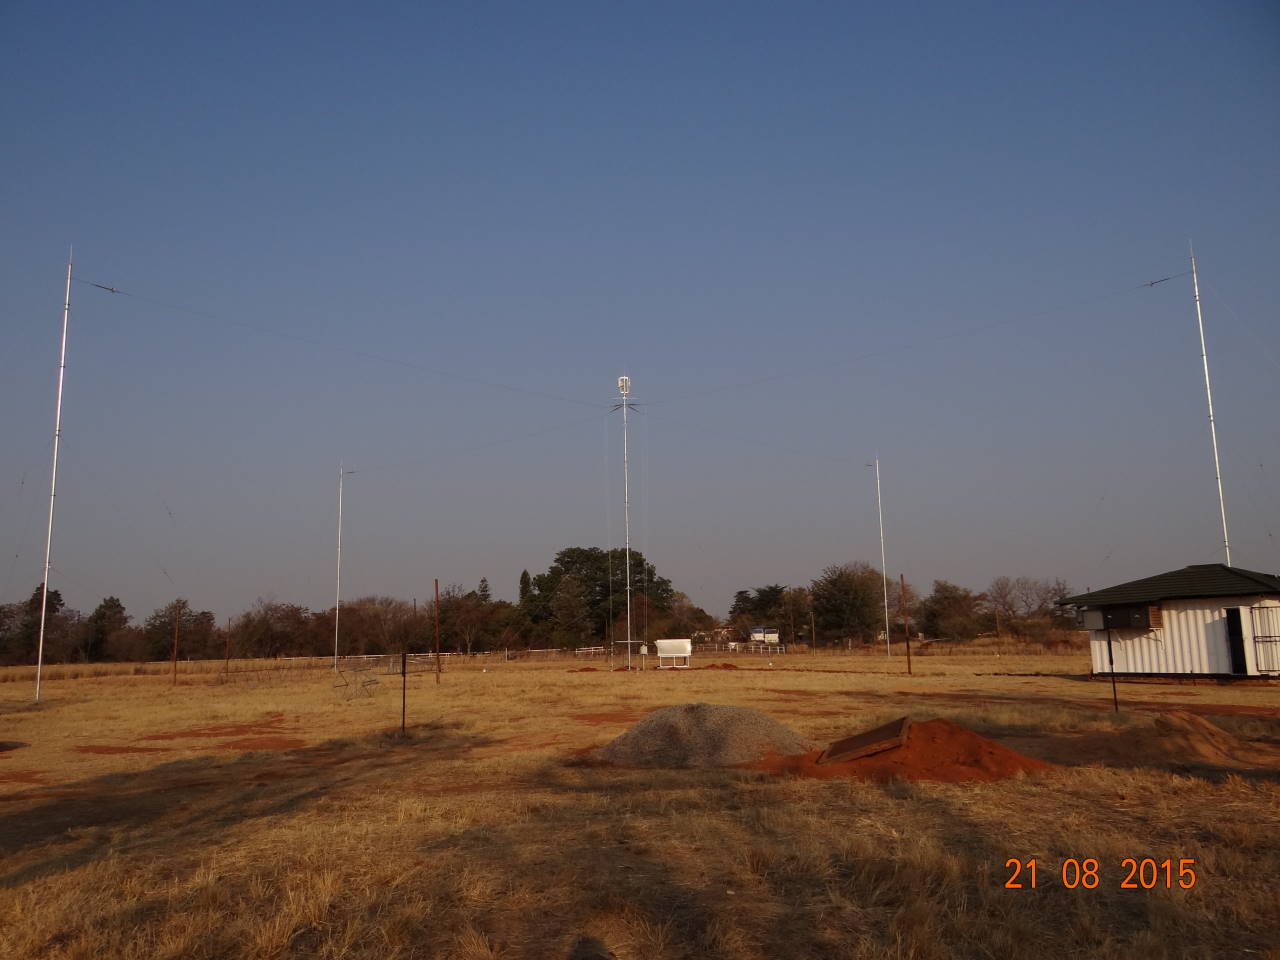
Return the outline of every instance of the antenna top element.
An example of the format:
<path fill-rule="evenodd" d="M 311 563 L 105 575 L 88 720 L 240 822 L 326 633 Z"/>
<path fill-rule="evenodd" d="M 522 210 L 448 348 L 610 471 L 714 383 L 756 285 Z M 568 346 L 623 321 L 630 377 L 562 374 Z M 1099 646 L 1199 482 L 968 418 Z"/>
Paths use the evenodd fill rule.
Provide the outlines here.
<path fill-rule="evenodd" d="M 620 395 L 625 396 L 629 394 L 630 390 L 630 378 L 627 376 L 622 376 L 618 378 L 618 388 Z"/>

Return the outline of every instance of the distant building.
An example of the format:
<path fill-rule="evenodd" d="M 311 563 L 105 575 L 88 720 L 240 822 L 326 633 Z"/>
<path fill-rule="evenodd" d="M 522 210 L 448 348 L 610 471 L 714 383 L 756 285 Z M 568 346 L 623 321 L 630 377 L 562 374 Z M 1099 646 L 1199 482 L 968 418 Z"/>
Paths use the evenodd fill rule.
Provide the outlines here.
<path fill-rule="evenodd" d="M 1091 660 L 1094 674 L 1190 676 L 1280 675 L 1280 577 L 1220 564 L 1200 564 L 1064 599 L 1062 605 L 1076 608 L 1081 627 L 1091 632 Z"/>
<path fill-rule="evenodd" d="M 754 626 L 750 628 L 750 642 L 755 643 L 778 644 L 780 640 L 779 632 L 777 628 L 762 626 Z"/>

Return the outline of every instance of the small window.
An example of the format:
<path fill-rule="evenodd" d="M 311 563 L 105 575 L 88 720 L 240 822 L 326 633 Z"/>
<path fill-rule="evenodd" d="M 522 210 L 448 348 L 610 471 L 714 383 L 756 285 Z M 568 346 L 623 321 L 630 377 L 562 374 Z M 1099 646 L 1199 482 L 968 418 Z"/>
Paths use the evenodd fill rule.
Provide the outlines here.
<path fill-rule="evenodd" d="M 1153 626 L 1150 615 L 1152 609 L 1159 611 L 1159 608 L 1152 608 L 1145 605 L 1130 605 L 1104 608 L 1103 612 L 1104 627 L 1108 629 L 1135 629 L 1146 630 Z"/>

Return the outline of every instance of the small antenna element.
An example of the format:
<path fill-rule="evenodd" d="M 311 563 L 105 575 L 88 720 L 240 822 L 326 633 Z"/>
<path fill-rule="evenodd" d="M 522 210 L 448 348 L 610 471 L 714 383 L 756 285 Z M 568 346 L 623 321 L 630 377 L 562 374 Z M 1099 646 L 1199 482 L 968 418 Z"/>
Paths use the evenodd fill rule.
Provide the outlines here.
<path fill-rule="evenodd" d="M 620 396 L 627 396 L 630 391 L 630 378 L 627 376 L 622 376 L 618 378 L 618 388 Z"/>

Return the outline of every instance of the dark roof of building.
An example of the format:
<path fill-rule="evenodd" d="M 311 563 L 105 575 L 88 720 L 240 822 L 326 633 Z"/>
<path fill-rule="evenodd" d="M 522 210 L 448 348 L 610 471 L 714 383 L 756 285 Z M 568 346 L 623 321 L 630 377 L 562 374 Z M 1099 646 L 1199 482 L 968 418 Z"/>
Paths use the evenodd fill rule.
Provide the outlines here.
<path fill-rule="evenodd" d="M 1177 570 L 1129 582 L 1101 590 L 1066 598 L 1061 602 L 1065 605 L 1093 607 L 1149 603 L 1163 600 L 1253 595 L 1258 594 L 1280 594 L 1280 577 L 1218 563 L 1191 565 Z"/>

